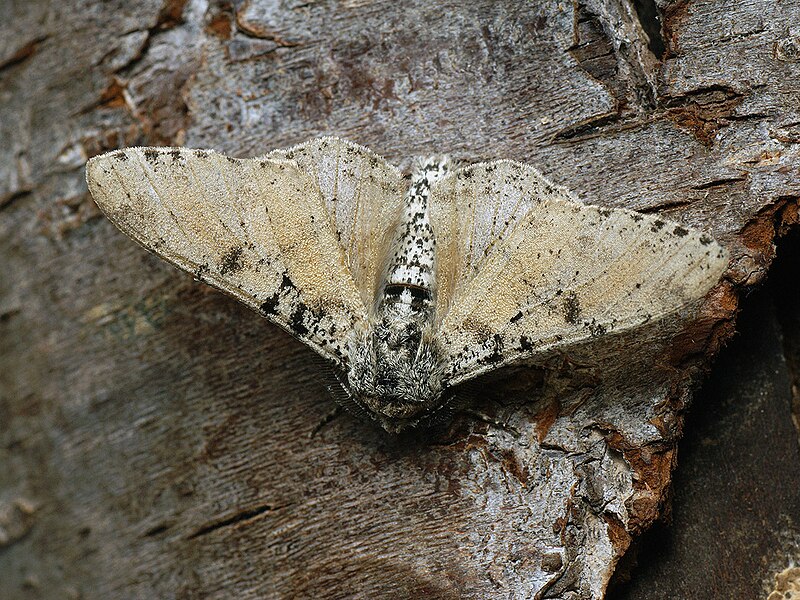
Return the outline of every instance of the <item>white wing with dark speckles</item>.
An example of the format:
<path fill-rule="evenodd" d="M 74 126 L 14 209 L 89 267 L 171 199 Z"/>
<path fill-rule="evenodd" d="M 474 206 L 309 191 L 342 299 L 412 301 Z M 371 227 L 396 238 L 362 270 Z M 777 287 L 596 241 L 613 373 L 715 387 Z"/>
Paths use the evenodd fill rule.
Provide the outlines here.
<path fill-rule="evenodd" d="M 448 355 L 447 380 L 451 386 L 501 366 L 528 359 L 546 351 L 636 327 L 674 312 L 705 295 L 718 280 L 728 263 L 724 250 L 706 234 L 655 216 L 619 209 L 609 209 L 582 204 L 562 188 L 552 185 L 531 167 L 510 161 L 476 164 L 450 174 L 435 186 L 430 199 L 431 219 L 437 241 L 439 293 L 437 305 L 438 330 Z"/>

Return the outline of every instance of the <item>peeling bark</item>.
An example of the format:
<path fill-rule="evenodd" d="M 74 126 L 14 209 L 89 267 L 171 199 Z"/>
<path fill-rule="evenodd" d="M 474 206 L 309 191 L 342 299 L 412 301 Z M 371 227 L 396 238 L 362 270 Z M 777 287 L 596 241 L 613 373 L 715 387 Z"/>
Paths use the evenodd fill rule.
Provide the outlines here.
<path fill-rule="evenodd" d="M 91 1 L 5 3 L 0 13 L 0 258 L 0 462 L 0 592 L 0 597 L 24 597 L 34 588 L 41 597 L 287 597 L 600 598 L 629 543 L 664 513 L 693 382 L 732 333 L 739 293 L 762 280 L 774 257 L 775 237 L 797 222 L 800 199 L 800 101 L 796 30 L 800 3 L 728 2 L 591 0 L 562 3 L 479 2 L 444 10 L 435 3 L 157 0 L 119 4 Z M 82 167 L 88 157 L 120 146 L 166 144 L 210 147 L 237 156 L 253 156 L 321 134 L 336 134 L 366 144 L 397 164 L 419 154 L 443 151 L 468 162 L 507 157 L 531 163 L 590 202 L 659 213 L 714 234 L 733 254 L 727 276 L 682 331 L 662 332 L 660 343 L 622 369 L 617 358 L 575 355 L 544 370 L 506 373 L 485 384 L 472 415 L 462 415 L 447 429 L 393 438 L 345 414 L 330 419 L 331 404 L 304 347 L 237 305 L 146 254 L 100 218 L 86 192 Z"/>

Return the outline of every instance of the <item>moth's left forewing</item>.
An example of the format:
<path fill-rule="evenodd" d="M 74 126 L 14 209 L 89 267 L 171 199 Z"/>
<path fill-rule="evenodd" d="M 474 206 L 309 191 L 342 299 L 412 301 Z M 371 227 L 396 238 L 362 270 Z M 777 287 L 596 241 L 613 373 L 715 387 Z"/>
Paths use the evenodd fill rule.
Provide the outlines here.
<path fill-rule="evenodd" d="M 474 219 L 456 227 L 433 220 L 438 244 L 446 249 L 442 259 L 442 269 L 475 265 L 468 277 L 456 277 L 449 299 L 445 297 L 440 308 L 439 334 L 448 351 L 448 379 L 452 386 L 492 369 L 526 359 L 551 350 L 629 330 L 675 312 L 703 296 L 717 282 L 728 262 L 724 250 L 706 234 L 667 220 L 622 209 L 607 209 L 578 203 L 558 187 L 541 185 L 533 195 L 525 187 L 542 176 L 528 166 L 505 161 L 498 169 L 496 162 L 472 166 L 470 178 L 455 178 L 434 192 L 433 204 L 438 215 L 451 214 L 457 224 L 459 216 L 475 214 L 468 206 L 491 206 L 492 216 L 511 210 L 512 220 L 492 218 Z M 478 239 L 492 239 L 483 248 L 479 261 L 463 256 L 473 252 Z M 453 238 L 467 235 L 468 240 Z"/>
<path fill-rule="evenodd" d="M 233 159 L 213 152 L 173 148 L 128 148 L 93 158 L 87 166 L 87 180 L 91 193 L 102 210 L 125 233 L 156 254 L 203 281 L 217 287 L 273 321 L 331 361 L 341 366 L 347 361 L 347 342 L 333 332 L 346 331 L 366 318 L 366 312 L 342 252 L 319 201 L 319 193 L 312 180 L 293 163 L 285 160 Z"/>

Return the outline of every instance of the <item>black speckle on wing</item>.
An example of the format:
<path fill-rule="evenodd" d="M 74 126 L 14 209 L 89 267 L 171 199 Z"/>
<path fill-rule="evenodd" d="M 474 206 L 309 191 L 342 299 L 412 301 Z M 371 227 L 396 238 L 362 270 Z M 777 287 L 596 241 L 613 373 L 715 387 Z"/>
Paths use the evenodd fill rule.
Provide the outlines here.
<path fill-rule="evenodd" d="M 673 234 L 677 236 L 682 237 L 686 236 L 689 232 L 688 230 L 680 226 L 676 226 L 673 231 Z"/>
<path fill-rule="evenodd" d="M 298 303 L 291 315 L 290 314 L 289 324 L 294 332 L 295 332 L 300 336 L 306 336 L 309 332 L 309 331 L 305 323 L 305 316 L 307 312 L 307 308 L 303 303 Z"/>
<path fill-rule="evenodd" d="M 579 300 L 574 292 L 568 292 L 565 296 L 563 302 L 564 317 L 567 323 L 573 324 L 577 323 L 580 317 L 581 311 Z"/>
<path fill-rule="evenodd" d="M 279 294 L 276 293 L 266 300 L 261 304 L 260 309 L 261 313 L 265 316 L 273 315 L 276 314 L 277 308 L 279 301 Z"/>
<path fill-rule="evenodd" d="M 243 247 L 241 245 L 232 247 L 222 258 L 220 265 L 220 274 L 224 275 L 228 273 L 235 273 L 241 270 L 244 266 L 241 259 L 243 251 Z"/>

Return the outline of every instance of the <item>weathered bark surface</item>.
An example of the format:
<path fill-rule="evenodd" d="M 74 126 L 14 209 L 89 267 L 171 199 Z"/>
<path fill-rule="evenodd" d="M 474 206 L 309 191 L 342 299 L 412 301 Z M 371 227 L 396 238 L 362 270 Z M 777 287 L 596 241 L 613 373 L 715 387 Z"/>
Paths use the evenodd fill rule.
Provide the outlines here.
<path fill-rule="evenodd" d="M 739 292 L 762 279 L 773 257 L 773 240 L 783 225 L 797 221 L 800 182 L 800 2 L 657 2 L 664 28 L 623 0 L 575 2 L 469 2 L 464 6 L 360 0 L 333 2 L 159 0 L 135 2 L 6 2 L 0 5 L 0 561 L 0 597 L 378 597 L 382 596 L 599 598 L 632 538 L 656 520 L 664 507 L 689 394 L 687 382 L 731 332 Z M 732 253 L 731 269 L 695 319 L 672 343 L 651 349 L 660 366 L 622 395 L 575 367 L 556 370 L 496 383 L 478 407 L 507 428 L 460 418 L 447 430 L 394 438 L 345 415 L 315 430 L 332 408 L 307 349 L 250 312 L 150 256 L 97 216 L 82 179 L 86 157 L 122 145 L 169 143 L 213 148 L 238 156 L 254 155 L 322 134 L 347 136 L 398 162 L 417 154 L 446 151 L 470 162 L 508 156 L 530 163 L 591 202 L 662 213 L 713 233 Z"/>

